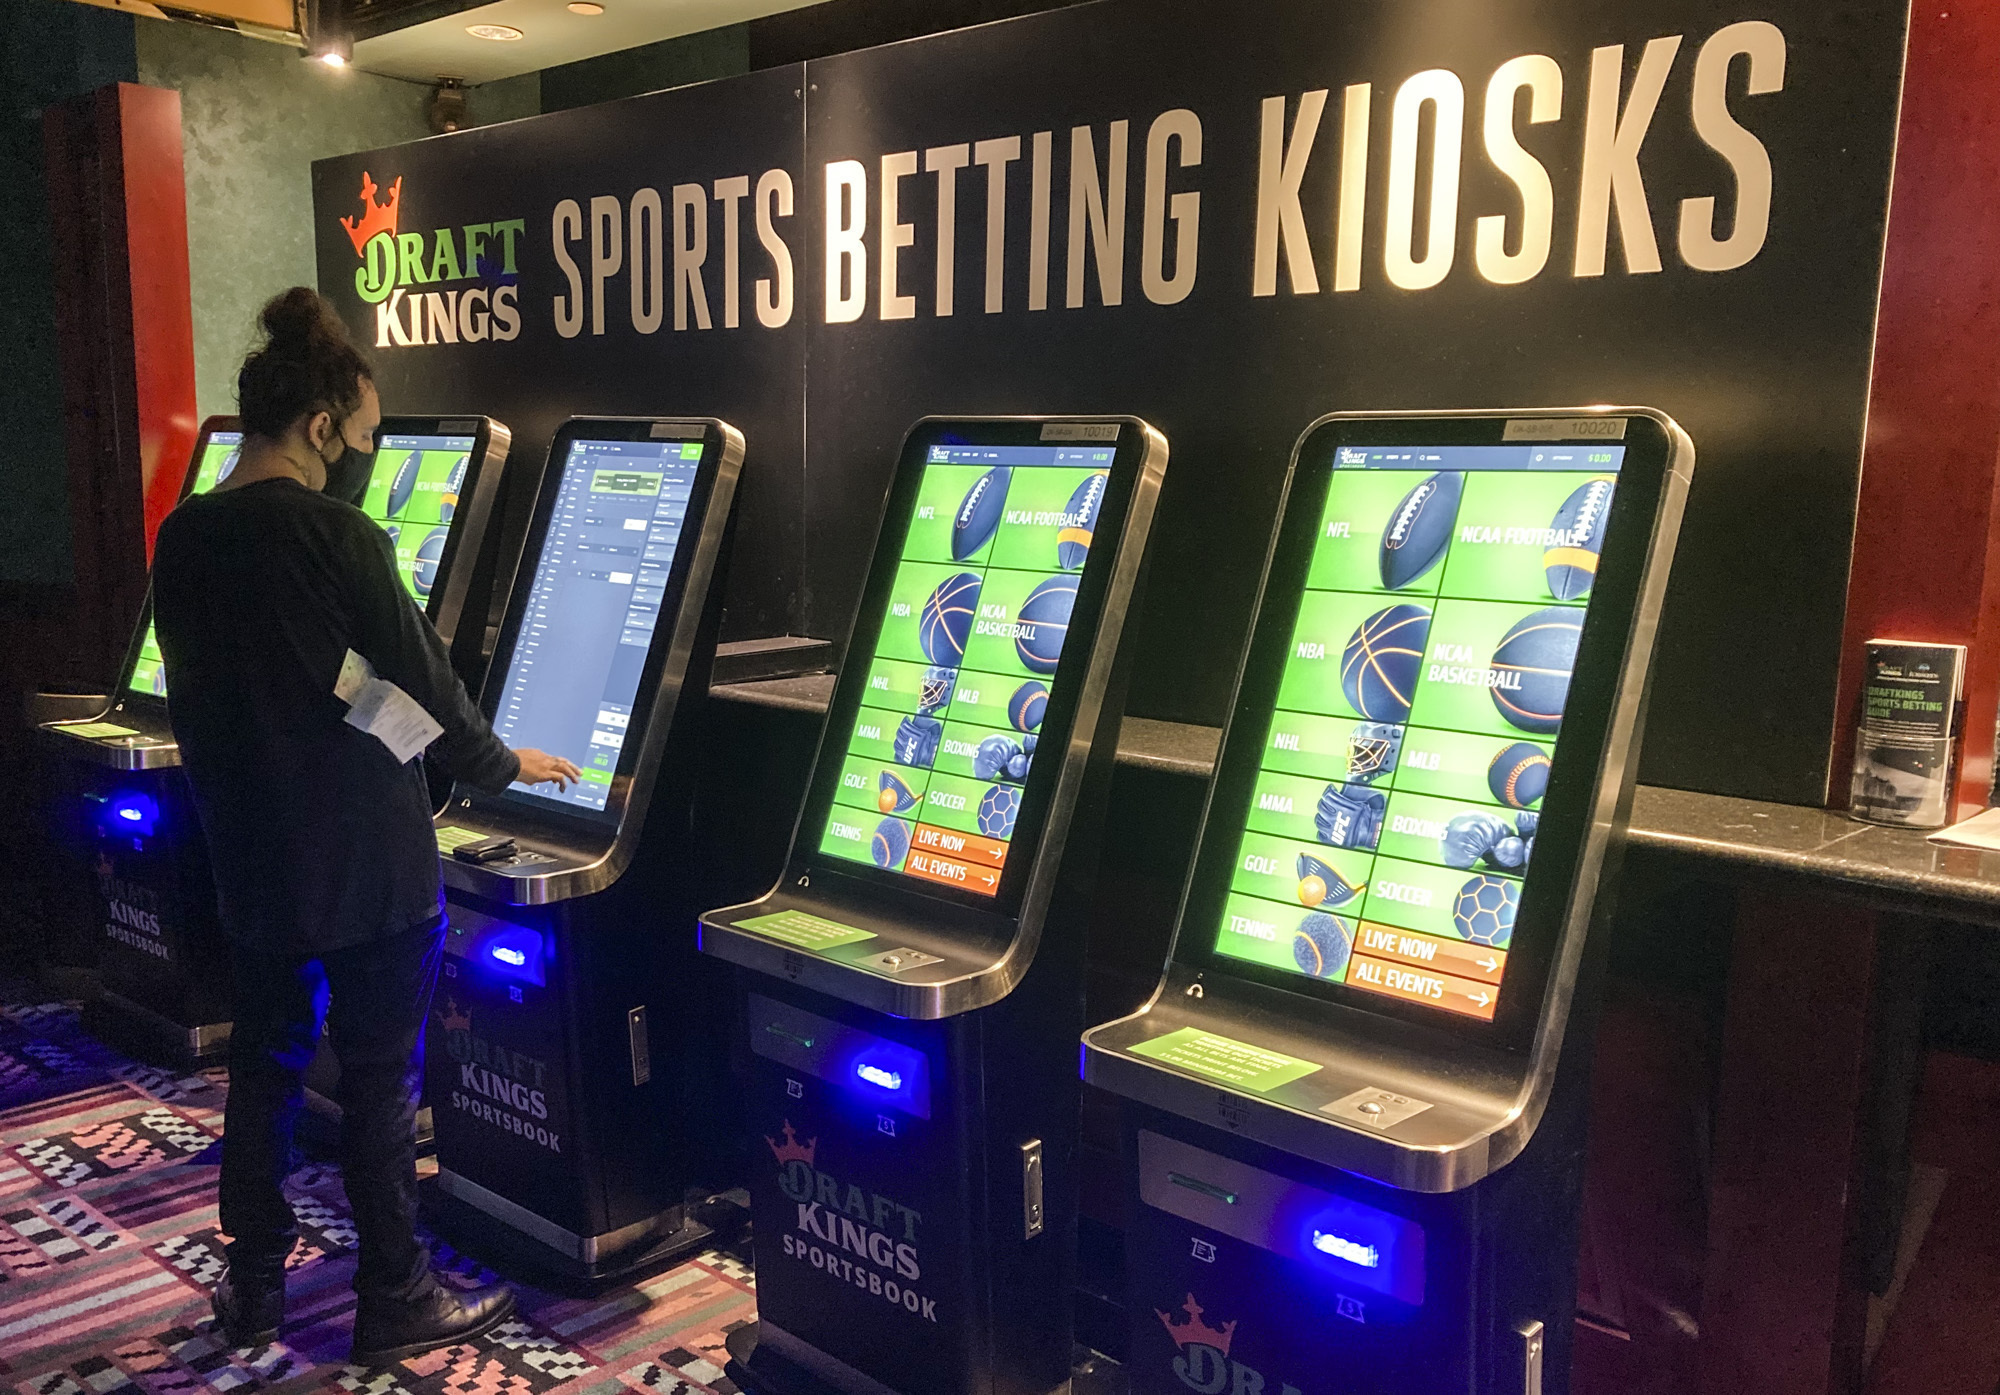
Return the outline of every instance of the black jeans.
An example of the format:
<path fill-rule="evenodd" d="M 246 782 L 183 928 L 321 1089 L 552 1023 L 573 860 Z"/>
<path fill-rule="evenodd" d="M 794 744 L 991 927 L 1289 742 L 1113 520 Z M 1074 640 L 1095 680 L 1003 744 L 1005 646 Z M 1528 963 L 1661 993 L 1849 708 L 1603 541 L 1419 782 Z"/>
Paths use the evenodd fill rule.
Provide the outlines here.
<path fill-rule="evenodd" d="M 422 1084 L 424 1030 L 439 969 L 445 926 L 441 916 L 436 922 L 389 938 L 313 958 L 268 954 L 239 945 L 233 948 L 236 998 L 220 1187 L 220 1227 L 229 1237 L 229 1264 L 240 1277 L 276 1279 L 297 1238 L 296 1217 L 281 1188 L 292 1161 L 295 1124 L 303 1104 L 303 1080 L 324 1024 L 339 1067 L 344 1181 L 359 1237 L 359 1261 L 353 1285 L 362 1301 L 403 1302 L 420 1294 L 429 1283 L 429 1255 L 416 1234 L 415 1121 Z"/>

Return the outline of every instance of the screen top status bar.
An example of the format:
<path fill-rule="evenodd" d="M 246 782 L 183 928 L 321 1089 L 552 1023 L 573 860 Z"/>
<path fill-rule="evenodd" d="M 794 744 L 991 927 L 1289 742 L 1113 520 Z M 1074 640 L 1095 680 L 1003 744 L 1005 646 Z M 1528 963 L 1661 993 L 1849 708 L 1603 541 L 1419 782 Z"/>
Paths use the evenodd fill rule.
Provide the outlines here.
<path fill-rule="evenodd" d="M 1115 450 L 1109 447 L 1002 446 L 985 445 L 933 445 L 929 451 L 926 463 L 1026 467 L 1088 467 L 1109 468 L 1115 459 Z"/>
<path fill-rule="evenodd" d="M 1622 464 L 1625 446 L 1590 443 L 1577 445 L 1365 446 L 1337 446 L 1333 464 L 1344 469 L 1455 471 L 1565 471 L 1600 470 Z"/>
<path fill-rule="evenodd" d="M 384 435 L 377 443 L 377 449 L 419 449 L 444 451 L 455 450 L 470 451 L 476 442 L 470 437 L 388 436 Z"/>

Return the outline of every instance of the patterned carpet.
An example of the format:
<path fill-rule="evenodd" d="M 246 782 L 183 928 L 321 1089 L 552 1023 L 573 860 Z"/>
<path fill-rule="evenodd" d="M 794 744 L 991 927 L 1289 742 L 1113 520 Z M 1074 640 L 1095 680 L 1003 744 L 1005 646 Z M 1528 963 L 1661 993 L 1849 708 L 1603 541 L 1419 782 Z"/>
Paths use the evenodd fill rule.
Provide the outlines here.
<path fill-rule="evenodd" d="M 287 1184 L 299 1214 L 303 1238 L 291 1261 L 288 1322 L 278 1344 L 230 1351 L 211 1329 L 207 1289 L 223 1268 L 214 1197 L 226 1080 L 221 1069 L 183 1076 L 132 1062 L 84 1033 L 67 1004 L 25 1004 L 0 983 L 0 1381 L 19 1395 L 184 1395 L 261 1391 L 369 1395 L 588 1395 L 629 1389 L 666 1395 L 736 1390 L 721 1374 L 724 1335 L 754 1316 L 754 1282 L 746 1262 L 713 1251 L 636 1286 L 575 1300 L 520 1286 L 520 1313 L 487 1337 L 373 1374 L 344 1364 L 351 1331 L 354 1235 L 337 1168 L 308 1164 Z M 493 1280 L 491 1272 L 433 1240 L 437 1265 L 464 1287 Z"/>

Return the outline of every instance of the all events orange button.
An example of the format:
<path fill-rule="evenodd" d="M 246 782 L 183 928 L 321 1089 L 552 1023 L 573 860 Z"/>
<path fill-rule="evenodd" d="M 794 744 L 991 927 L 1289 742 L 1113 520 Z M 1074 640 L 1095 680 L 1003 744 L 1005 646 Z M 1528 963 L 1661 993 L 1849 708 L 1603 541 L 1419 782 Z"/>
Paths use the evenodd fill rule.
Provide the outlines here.
<path fill-rule="evenodd" d="M 955 860 L 998 867 L 1004 864 L 1009 846 L 1006 842 L 919 822 L 913 833 L 912 846 Z"/>
<path fill-rule="evenodd" d="M 1431 972 L 1356 954 L 1350 961 L 1346 981 L 1351 986 L 1395 998 L 1420 1003 L 1488 1021 L 1494 1017 L 1497 988 L 1455 977 Z"/>
<path fill-rule="evenodd" d="M 1504 974 L 1507 952 L 1487 946 L 1415 933 L 1364 921 L 1357 932 L 1355 950 L 1360 953 L 1413 967 L 1425 968 L 1497 986 Z"/>
<path fill-rule="evenodd" d="M 907 856 L 904 867 L 906 874 L 947 885 L 956 886 L 984 895 L 996 895 L 1000 872 L 996 869 L 987 869 L 928 854 L 913 847 Z"/>

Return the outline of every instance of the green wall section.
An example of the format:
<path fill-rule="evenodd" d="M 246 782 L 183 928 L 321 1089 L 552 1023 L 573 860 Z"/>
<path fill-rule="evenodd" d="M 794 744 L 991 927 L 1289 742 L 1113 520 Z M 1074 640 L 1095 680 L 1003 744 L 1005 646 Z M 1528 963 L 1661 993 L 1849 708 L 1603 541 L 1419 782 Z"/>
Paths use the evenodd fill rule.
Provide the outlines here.
<path fill-rule="evenodd" d="M 61 381 L 57 352 L 53 274 L 55 252 L 46 192 L 40 114 L 43 107 L 135 76 L 134 22 L 127 14 L 56 0 L 0 0 L 0 92 L 6 119 L 0 126 L 0 188 L 7 190 L 0 225 L 0 266 L 6 267 L 9 289 L 5 330 L 0 337 L 0 479 L 6 480 L 7 506 L 0 510 L 0 584 L 67 586 L 72 575 Z"/>
<path fill-rule="evenodd" d="M 541 110 L 553 112 L 708 80 L 739 75 L 750 71 L 750 40 L 748 26 L 740 23 L 542 70 L 540 77 Z"/>
<path fill-rule="evenodd" d="M 198 408 L 203 415 L 234 411 L 236 371 L 255 338 L 255 314 L 264 300 L 289 285 L 315 283 L 309 165 L 319 158 L 419 139 L 430 135 L 425 112 L 431 89 L 424 85 L 311 63 L 290 48 L 196 25 L 140 20 L 135 24 L 138 81 L 179 90 L 182 95 Z M 468 114 L 477 125 L 537 113 L 539 83 L 533 75 L 471 89 Z"/>

